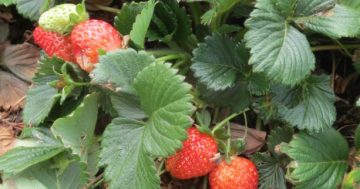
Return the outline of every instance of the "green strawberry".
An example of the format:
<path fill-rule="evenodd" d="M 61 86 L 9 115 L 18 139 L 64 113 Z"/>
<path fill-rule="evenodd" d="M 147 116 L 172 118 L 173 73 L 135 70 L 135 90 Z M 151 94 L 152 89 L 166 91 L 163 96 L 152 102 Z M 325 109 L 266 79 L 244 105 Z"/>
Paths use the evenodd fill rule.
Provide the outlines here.
<path fill-rule="evenodd" d="M 70 33 L 73 27 L 79 23 L 84 21 L 88 19 L 89 17 L 85 9 L 85 6 L 82 4 L 77 5 L 73 4 L 61 4 L 50 9 L 42 14 L 39 20 L 39 26 L 46 31 L 60 33 L 58 34 L 66 35 Z"/>

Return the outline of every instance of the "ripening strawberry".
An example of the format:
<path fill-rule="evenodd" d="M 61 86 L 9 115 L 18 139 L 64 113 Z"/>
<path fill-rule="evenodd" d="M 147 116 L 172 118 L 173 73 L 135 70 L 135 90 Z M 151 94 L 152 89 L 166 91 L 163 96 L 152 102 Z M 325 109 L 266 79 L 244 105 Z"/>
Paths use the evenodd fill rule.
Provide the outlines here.
<path fill-rule="evenodd" d="M 224 159 L 215 169 L 214 168 L 211 172 L 209 176 L 209 180 L 211 189 L 256 189 L 258 185 L 258 172 L 254 163 L 246 158 L 240 157 L 233 157 L 229 165 Z"/>
<path fill-rule="evenodd" d="M 76 61 L 81 68 L 89 72 L 94 68 L 94 64 L 98 63 L 99 54 L 99 50 L 107 52 L 123 47 L 123 41 L 122 37 L 116 29 L 105 21 L 91 19 L 81 23 L 74 27 L 73 31 L 71 33 L 71 39 L 73 46 L 73 51 Z"/>
<path fill-rule="evenodd" d="M 59 58 L 63 59 L 63 60 L 72 62 L 74 61 L 72 53 L 72 47 L 69 36 L 64 36 L 60 34 L 54 32 L 50 32 L 46 31 L 39 27 L 38 27 L 33 31 L 34 42 L 42 48 L 48 56 L 53 57 L 51 56 L 56 56 Z"/>
<path fill-rule="evenodd" d="M 188 129 L 188 139 L 183 142 L 183 148 L 174 155 L 168 158 L 166 162 L 166 168 L 171 174 L 173 176 L 179 179 L 187 179 L 195 177 L 203 176 L 209 173 L 216 165 L 215 161 L 213 159 L 218 152 L 218 148 L 216 140 L 211 136 L 207 134 L 200 132 L 197 128 L 193 127 Z"/>
<path fill-rule="evenodd" d="M 46 31 L 49 31 L 58 33 L 64 35 L 69 34 L 75 25 L 88 19 L 88 15 L 85 9 L 86 8 L 81 7 L 84 5 L 66 4 L 62 4 L 54 7 L 48 10 L 41 15 L 39 19 L 39 26 Z M 70 14 L 72 18 L 71 20 L 70 18 Z M 76 7 L 78 6 L 79 8 Z"/>

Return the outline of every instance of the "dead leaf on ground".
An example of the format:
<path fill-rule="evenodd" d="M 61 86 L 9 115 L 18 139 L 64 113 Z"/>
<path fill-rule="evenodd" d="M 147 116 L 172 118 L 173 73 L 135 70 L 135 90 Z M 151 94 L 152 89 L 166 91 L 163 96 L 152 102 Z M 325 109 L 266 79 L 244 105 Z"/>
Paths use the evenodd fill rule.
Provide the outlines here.
<path fill-rule="evenodd" d="M 34 46 L 34 45 L 27 43 L 22 43 L 24 44 L 14 45 L 8 46 L 4 51 L 2 58 L 2 65 L 3 65 L 20 78 L 26 81 L 31 82 L 31 79 L 34 75 L 36 71 L 37 67 L 37 63 L 39 59 L 40 56 L 39 49 Z"/>
<path fill-rule="evenodd" d="M 0 20 L 2 20 L 8 23 L 14 22 L 13 21 L 13 15 L 9 12 L 0 12 Z"/>
<path fill-rule="evenodd" d="M 246 144 L 245 149 L 243 153 L 244 153 L 247 155 L 251 154 L 255 152 L 259 151 L 266 142 L 266 132 L 257 130 L 255 129 L 248 128 L 246 140 Z M 233 123 L 231 123 L 232 135 L 232 139 L 236 139 L 240 138 L 244 136 L 246 127 Z"/>
<path fill-rule="evenodd" d="M 7 127 L 3 126 L 0 125 L 0 156 L 2 155 L 11 149 L 15 144 L 15 133 L 12 129 L 11 127 Z"/>
<path fill-rule="evenodd" d="M 29 85 L 15 76 L 9 73 L 0 70 L 0 109 L 8 110 L 11 108 L 12 110 L 16 110 L 22 107 L 23 106 L 24 98 L 28 89 Z"/>

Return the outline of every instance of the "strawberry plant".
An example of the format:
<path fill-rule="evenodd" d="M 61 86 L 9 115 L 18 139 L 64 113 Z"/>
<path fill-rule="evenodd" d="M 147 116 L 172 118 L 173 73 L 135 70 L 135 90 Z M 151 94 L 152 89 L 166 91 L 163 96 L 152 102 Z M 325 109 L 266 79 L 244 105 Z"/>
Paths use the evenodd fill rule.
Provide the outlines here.
<path fill-rule="evenodd" d="M 76 189 L 80 188 L 141 189 L 172 188 L 249 189 L 297 188 L 302 189 L 360 188 L 360 111 L 359 88 L 360 58 L 360 3 L 356 0 L 215 0 L 185 1 L 167 0 L 127 1 L 65 0 L 0 0 L 0 41 L 0 189 Z M 10 35 L 17 20 L 6 19 L 5 11 L 29 24 L 23 32 L 27 33 L 24 44 L 12 45 L 20 40 Z"/>

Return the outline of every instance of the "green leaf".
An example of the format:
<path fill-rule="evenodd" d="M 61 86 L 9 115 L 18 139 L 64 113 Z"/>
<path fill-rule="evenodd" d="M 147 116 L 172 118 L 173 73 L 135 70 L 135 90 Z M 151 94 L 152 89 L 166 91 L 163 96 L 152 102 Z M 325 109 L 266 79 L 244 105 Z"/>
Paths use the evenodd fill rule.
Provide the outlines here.
<path fill-rule="evenodd" d="M 275 151 L 275 147 L 283 142 L 287 143 L 291 141 L 294 132 L 293 129 L 290 127 L 285 126 L 281 127 L 279 126 L 274 129 L 271 130 L 269 136 L 268 134 L 267 142 L 267 146 L 269 151 L 273 152 Z"/>
<path fill-rule="evenodd" d="M 98 99 L 99 95 L 96 93 L 88 95 L 84 98 L 83 102 L 73 113 L 66 117 L 58 119 L 55 121 L 51 129 L 53 133 L 56 137 L 59 137 L 66 148 L 70 148 L 72 151 L 72 153 L 78 155 L 83 162 L 87 161 L 89 149 L 93 143 L 94 137 L 94 133 L 97 120 L 98 106 Z"/>
<path fill-rule="evenodd" d="M 267 76 L 269 78 L 286 85 L 295 85 L 307 77 L 315 66 L 315 60 L 314 55 L 311 50 L 310 45 L 305 36 L 294 27 L 289 24 L 287 19 L 283 17 L 273 1 L 266 0 L 262 0 L 257 2 L 255 10 L 251 13 L 250 17 L 245 24 L 249 31 L 245 34 L 246 46 L 251 49 L 251 56 L 249 64 L 253 65 L 254 72 L 264 72 Z"/>
<path fill-rule="evenodd" d="M 66 167 L 64 171 L 61 171 L 52 167 L 54 166 L 50 161 L 46 161 L 32 166 L 19 174 L 15 176 L 12 176 L 8 179 L 12 179 L 16 184 L 17 188 L 26 189 L 40 189 L 39 186 L 41 186 L 45 189 L 45 188 L 58 189 L 70 189 L 83 188 L 86 183 L 87 183 L 88 177 L 85 171 L 85 167 L 77 161 L 73 161 L 69 163 Z M 28 183 L 30 182 L 38 185 L 33 185 L 23 186 L 23 183 Z"/>
<path fill-rule="evenodd" d="M 57 103 L 60 98 L 61 94 L 58 94 L 57 90 L 47 85 L 39 85 L 41 86 L 36 86 L 33 88 L 29 89 L 26 98 L 26 102 L 24 108 L 23 115 L 24 123 L 27 125 L 36 126 L 43 122 L 50 112 L 53 106 Z"/>
<path fill-rule="evenodd" d="M 335 6 L 336 0 L 300 0 L 302 1 L 297 1 L 295 15 L 298 16 L 311 16 L 321 12 L 327 11 Z"/>
<path fill-rule="evenodd" d="M 62 151 L 64 150 L 58 146 L 40 146 L 38 147 L 21 147 L 15 148 L 9 151 L 4 155 L 0 157 L 0 170 L 1 170 L 7 173 L 18 173 L 27 168 L 35 164 L 46 160 L 56 155 Z"/>
<path fill-rule="evenodd" d="M 341 5 L 336 5 L 333 9 L 327 10 L 318 14 L 305 17 L 301 17 L 297 19 L 295 18 L 296 23 L 300 24 L 305 28 L 313 31 L 318 32 L 333 38 L 350 37 L 355 37 L 360 35 L 360 12 L 352 7 L 349 7 Z"/>
<path fill-rule="evenodd" d="M 62 60 L 55 57 L 52 58 L 46 57 L 44 59 L 40 60 L 40 61 L 37 72 L 35 75 L 34 79 L 33 77 L 33 83 L 34 81 L 35 85 L 44 85 L 57 80 L 59 79 L 59 76 L 54 72 L 61 73 L 61 68 L 65 62 Z"/>
<path fill-rule="evenodd" d="M 357 151 L 359 151 L 360 149 L 360 126 L 359 124 L 355 132 L 355 146 Z"/>
<path fill-rule="evenodd" d="M 100 62 L 92 73 L 94 77 L 93 81 L 99 84 L 106 84 L 110 83 L 115 85 L 118 89 L 120 91 L 128 93 L 135 93 L 133 86 L 133 81 L 137 74 L 147 66 L 154 62 L 155 62 L 155 58 L 147 54 L 143 51 L 137 52 L 132 49 L 126 49 L 124 50 L 119 50 L 112 52 L 107 53 L 106 55 L 100 56 Z"/>
<path fill-rule="evenodd" d="M 182 146 L 182 141 L 187 138 L 186 129 L 191 126 L 192 121 L 190 116 L 194 108 L 191 104 L 190 85 L 183 82 L 184 78 L 183 76 L 176 75 L 176 70 L 170 68 L 170 64 L 153 63 L 139 72 L 134 81 L 134 88 L 137 92 L 141 107 L 147 118 L 142 118 L 135 116 L 128 116 L 131 118 L 117 118 L 113 120 L 111 124 L 107 126 L 103 136 L 100 165 L 107 166 L 105 170 L 105 178 L 110 181 L 110 188 L 130 188 L 134 189 L 153 188 L 159 188 L 160 184 L 160 180 L 156 173 L 153 157 L 166 157 L 173 153 Z M 114 105 L 121 105 L 124 101 L 120 103 L 114 103 Z"/>
<path fill-rule="evenodd" d="M 140 102 L 137 96 L 127 94 L 123 93 L 117 93 L 112 95 L 111 96 L 111 101 L 119 117 L 121 117 L 133 119 L 141 119 L 146 118 L 146 114 L 145 113 L 141 108 Z"/>
<path fill-rule="evenodd" d="M 294 169 L 290 169 L 289 177 L 296 186 L 296 188 L 301 189 L 315 188 L 320 189 L 335 189 L 341 182 L 348 167 L 348 160 L 349 148 L 347 142 L 340 133 L 331 128 L 325 131 L 325 132 L 312 135 L 302 132 L 292 139 L 292 141 L 287 145 L 282 145 L 281 150 L 294 160 L 290 165 Z"/>
<path fill-rule="evenodd" d="M 343 5 L 347 7 L 351 7 L 351 8 L 356 10 L 360 10 L 360 1 L 354 0 L 340 0 L 339 3 L 339 4 Z"/>
<path fill-rule="evenodd" d="M 180 41 L 186 40 L 191 33 L 191 23 L 190 19 L 187 15 L 185 9 L 179 7 L 179 3 L 175 0 L 160 0 L 156 6 L 151 25 L 148 34 L 149 40 L 160 40 L 167 41 L 171 40 Z"/>
<path fill-rule="evenodd" d="M 0 5 L 3 5 L 8 6 L 14 4 L 16 4 L 17 0 L 0 0 Z"/>
<path fill-rule="evenodd" d="M 146 4 L 144 8 L 139 15 L 136 16 L 135 22 L 130 33 L 130 39 L 137 45 L 141 48 L 144 48 L 145 37 L 152 18 L 154 10 L 156 3 L 154 0 L 149 0 Z"/>
<path fill-rule="evenodd" d="M 156 175 L 155 165 L 151 158 L 147 154 L 145 150 L 143 137 L 145 128 L 143 122 L 119 118 L 115 118 L 112 122 L 106 129 L 103 136 L 102 146 L 100 165 L 108 165 L 105 170 L 105 176 L 106 180 L 110 181 L 110 189 L 122 188 L 141 189 L 147 188 L 148 189 L 157 189 L 160 185 L 160 178 Z"/>
<path fill-rule="evenodd" d="M 281 96 L 287 95 L 287 98 L 295 99 L 291 101 L 296 103 L 291 106 L 288 105 L 280 108 L 280 113 L 284 119 L 292 125 L 300 129 L 306 129 L 311 132 L 318 132 L 326 129 L 331 127 L 336 118 L 336 110 L 334 104 L 335 100 L 335 96 L 333 91 L 330 85 L 330 78 L 325 75 L 320 76 L 311 76 L 305 81 L 300 85 L 299 85 L 294 88 L 285 90 L 279 90 L 278 93 L 283 93 Z M 282 98 L 277 99 L 278 103 L 286 102 L 286 99 Z"/>
<path fill-rule="evenodd" d="M 123 4 L 121 9 L 115 18 L 114 23 L 115 26 L 119 32 L 123 35 L 128 35 L 130 32 L 134 23 L 135 23 L 136 16 L 140 14 L 144 7 L 145 3 L 141 2 L 137 3 L 138 2 L 133 2 L 129 3 L 125 3 Z"/>
<path fill-rule="evenodd" d="M 200 84 L 198 86 L 198 91 L 199 89 L 201 95 L 200 98 L 201 98 L 207 102 L 210 103 L 214 104 L 220 107 L 230 107 L 233 113 L 234 112 L 240 112 L 242 111 L 250 105 L 251 101 L 251 96 L 248 91 L 244 82 L 238 82 L 236 85 L 230 88 L 220 91 L 216 91 L 208 89 L 204 85 Z"/>
<path fill-rule="evenodd" d="M 201 22 L 206 25 L 208 25 L 215 20 L 224 13 L 225 13 L 231 10 L 237 3 L 241 2 L 241 0 L 218 0 L 214 1 L 210 1 L 210 4 L 211 2 L 213 8 L 206 12 L 201 18 L 202 19 Z"/>
<path fill-rule="evenodd" d="M 6 153 L 0 157 L 0 170 L 6 173 L 16 174 L 22 171 L 31 166 L 49 159 L 53 157 L 63 151 L 64 149 L 61 144 L 60 144 L 54 139 L 50 136 L 48 132 L 40 132 L 36 130 L 31 131 L 32 138 L 28 139 L 18 140 L 16 147 Z"/>
<path fill-rule="evenodd" d="M 258 96 L 263 95 L 270 89 L 269 81 L 263 73 L 253 73 L 249 76 L 248 81 L 248 89 L 251 94 L 256 95 Z"/>
<path fill-rule="evenodd" d="M 44 10 L 44 5 L 54 5 L 54 0 L 17 0 L 16 6 L 19 13 L 33 21 L 34 21 L 38 20 L 41 14 L 42 13 L 47 10 Z"/>
<path fill-rule="evenodd" d="M 199 78 L 200 82 L 204 83 L 210 89 L 215 90 L 223 90 L 227 88 L 235 86 L 237 82 L 243 74 L 247 71 L 246 68 L 248 58 L 248 54 L 246 49 L 241 45 L 237 44 L 232 40 L 226 37 L 222 36 L 218 34 L 213 35 L 205 38 L 205 43 L 201 43 L 198 48 L 193 51 L 194 57 L 192 60 L 193 64 L 191 67 L 194 72 L 195 77 Z"/>
<path fill-rule="evenodd" d="M 342 186 L 342 189 L 355 189 L 360 187 L 360 168 L 355 168 L 357 169 L 354 169 L 349 173 L 345 176 Z"/>
<path fill-rule="evenodd" d="M 251 158 L 252 161 L 254 161 L 257 167 L 259 174 L 259 182 L 260 184 L 259 189 L 269 189 L 273 188 L 280 189 L 286 189 L 285 171 L 283 169 L 279 159 L 264 153 L 255 153 Z"/>
<path fill-rule="evenodd" d="M 141 72 L 139 73 L 134 82 L 134 86 L 138 93 L 142 109 L 149 117 L 144 130 L 144 144 L 146 148 L 151 154 L 161 156 L 167 156 L 173 153 L 182 146 L 182 141 L 185 140 L 187 136 L 186 129 L 191 126 L 191 120 L 190 116 L 194 108 L 190 102 L 192 98 L 190 94 L 191 85 L 184 83 L 184 77 L 182 76 L 176 75 L 176 70 L 170 68 L 170 64 L 155 63 L 147 67 Z"/>

